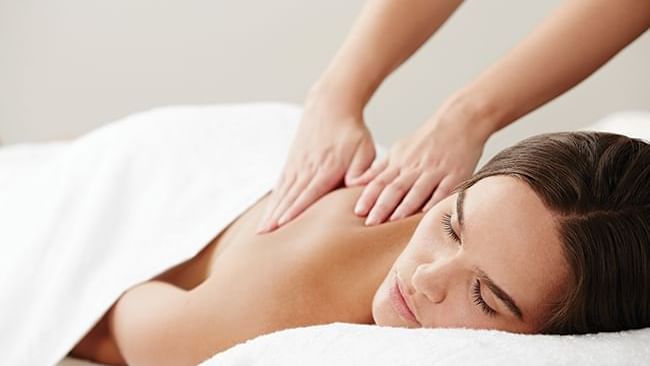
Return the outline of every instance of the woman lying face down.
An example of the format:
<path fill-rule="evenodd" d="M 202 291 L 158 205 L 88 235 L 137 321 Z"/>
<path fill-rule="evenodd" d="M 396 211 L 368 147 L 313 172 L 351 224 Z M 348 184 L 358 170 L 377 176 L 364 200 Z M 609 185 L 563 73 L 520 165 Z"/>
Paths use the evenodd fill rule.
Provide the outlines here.
<path fill-rule="evenodd" d="M 600 133 L 561 133 L 535 136 L 499 153 L 473 177 L 427 213 L 368 228 L 351 210 L 361 189 L 341 189 L 328 194 L 293 221 L 275 232 L 262 235 L 254 234 L 267 199 L 250 208 L 194 258 L 145 283 L 127 290 L 91 331 L 73 348 L 72 355 L 112 364 L 195 364 L 246 339 L 281 329 L 334 322 L 363 323 L 404 327 L 459 327 L 493 329 L 525 333 L 582 333 L 650 327 L 649 274 L 648 267 L 650 232 L 650 147 L 644 142 L 617 135 Z"/>

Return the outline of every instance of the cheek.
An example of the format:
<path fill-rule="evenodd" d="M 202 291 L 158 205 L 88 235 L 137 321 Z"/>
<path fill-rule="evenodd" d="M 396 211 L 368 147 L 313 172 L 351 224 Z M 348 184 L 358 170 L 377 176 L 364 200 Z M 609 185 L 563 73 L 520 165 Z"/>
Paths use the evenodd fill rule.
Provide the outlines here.
<path fill-rule="evenodd" d="M 506 325 L 502 324 L 497 318 L 493 318 L 475 311 L 472 304 L 465 299 L 460 302 L 448 301 L 442 304 L 432 304 L 423 310 L 427 315 L 423 322 L 423 326 L 429 328 L 457 328 L 480 329 L 495 329 L 508 330 Z"/>
<path fill-rule="evenodd" d="M 465 289 L 458 287 L 447 291 L 444 301 L 437 303 L 430 302 L 422 298 L 418 305 L 420 305 L 421 320 L 424 327 L 437 328 L 484 328 L 486 325 L 481 315 L 474 311 L 473 304 L 465 293 Z"/>
<path fill-rule="evenodd" d="M 413 266 L 423 263 L 430 262 L 433 258 L 433 254 L 437 246 L 444 238 L 440 236 L 439 230 L 436 231 L 436 227 L 430 223 L 422 221 L 415 231 L 408 244 L 394 263 L 403 266 Z"/>
<path fill-rule="evenodd" d="M 398 258 L 396 264 L 402 263 L 410 265 L 422 263 L 433 260 L 432 255 L 438 246 L 441 245 L 448 239 L 442 229 L 441 222 L 444 214 L 452 210 L 453 195 L 447 198 L 436 205 L 425 214 L 415 230 L 408 244 Z"/>

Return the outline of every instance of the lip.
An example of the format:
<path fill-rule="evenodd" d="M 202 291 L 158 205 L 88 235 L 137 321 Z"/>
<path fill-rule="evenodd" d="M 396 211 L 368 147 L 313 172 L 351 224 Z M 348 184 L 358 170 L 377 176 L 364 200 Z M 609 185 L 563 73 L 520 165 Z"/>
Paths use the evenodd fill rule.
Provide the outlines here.
<path fill-rule="evenodd" d="M 390 296 L 391 304 L 393 308 L 402 318 L 415 324 L 420 325 L 419 321 L 418 321 L 406 300 L 401 289 L 398 279 L 396 277 L 394 284 L 390 290 Z"/>

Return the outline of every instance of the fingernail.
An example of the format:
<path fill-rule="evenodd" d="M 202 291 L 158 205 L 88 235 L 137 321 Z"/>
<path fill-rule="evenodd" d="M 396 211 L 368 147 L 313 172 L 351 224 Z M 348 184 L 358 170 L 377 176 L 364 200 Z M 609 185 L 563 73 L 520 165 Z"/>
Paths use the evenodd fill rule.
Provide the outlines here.
<path fill-rule="evenodd" d="M 359 203 L 358 202 L 354 209 L 354 213 L 357 215 L 362 215 L 365 210 L 363 206 Z"/>
<path fill-rule="evenodd" d="M 285 214 L 278 220 L 277 225 L 280 226 L 281 226 L 286 223 L 289 219 L 287 215 Z"/>
<path fill-rule="evenodd" d="M 277 229 L 277 223 L 272 222 L 268 224 L 264 230 L 265 234 L 266 233 L 273 231 L 276 227 Z"/>
<path fill-rule="evenodd" d="M 373 216 L 369 215 L 366 220 L 365 223 L 366 226 L 371 226 L 376 224 L 377 223 L 377 219 L 376 216 L 372 215 Z"/>
<path fill-rule="evenodd" d="M 354 211 L 354 212 L 356 215 L 360 215 L 361 214 L 361 210 L 359 206 L 360 205 L 355 206 Z"/>
<path fill-rule="evenodd" d="M 269 232 L 271 228 L 268 226 L 264 226 L 266 227 L 259 228 L 257 232 L 257 234 L 263 234 Z"/>

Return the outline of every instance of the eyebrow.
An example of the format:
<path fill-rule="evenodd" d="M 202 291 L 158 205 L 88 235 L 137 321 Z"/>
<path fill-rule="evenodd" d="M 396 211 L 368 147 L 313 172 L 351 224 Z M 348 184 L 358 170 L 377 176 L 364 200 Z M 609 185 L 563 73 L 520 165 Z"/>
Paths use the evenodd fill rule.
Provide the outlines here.
<path fill-rule="evenodd" d="M 463 190 L 458 191 L 458 193 L 456 201 L 456 210 L 457 218 L 459 226 L 459 232 L 463 233 L 462 232 L 464 220 L 463 210 L 463 206 L 465 195 L 465 189 L 461 189 Z"/>
<path fill-rule="evenodd" d="M 497 285 L 483 270 L 475 266 L 475 270 L 478 274 L 480 281 L 484 283 L 489 289 L 510 311 L 514 315 L 520 320 L 523 321 L 523 314 L 512 297 Z M 459 229 L 462 238 L 464 222 L 463 205 L 465 197 L 465 189 L 461 189 L 458 193 L 456 201 L 456 212 Z"/>

